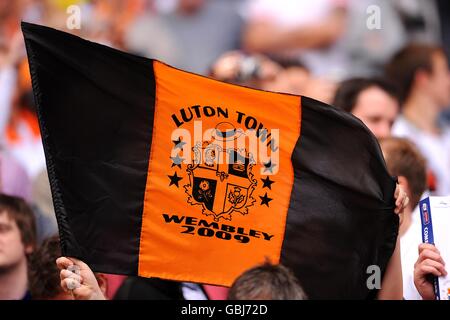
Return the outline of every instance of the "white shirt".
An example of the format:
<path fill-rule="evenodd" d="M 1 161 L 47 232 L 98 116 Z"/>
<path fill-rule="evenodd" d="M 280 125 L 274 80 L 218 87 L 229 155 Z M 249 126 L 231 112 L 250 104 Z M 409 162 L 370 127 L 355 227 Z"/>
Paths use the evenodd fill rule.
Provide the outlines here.
<path fill-rule="evenodd" d="M 199 284 L 192 283 L 186 282 L 182 282 L 181 285 L 183 296 L 185 300 L 208 300 L 208 299 L 205 294 L 201 288 Z"/>
<path fill-rule="evenodd" d="M 416 127 L 403 116 L 399 116 L 393 127 L 392 132 L 394 136 L 407 138 L 415 144 L 427 161 L 427 167 L 435 174 L 437 181 L 436 190 L 432 195 L 441 196 L 446 196 L 450 195 L 450 129 L 446 128 L 440 136 L 432 135 L 423 131 Z"/>

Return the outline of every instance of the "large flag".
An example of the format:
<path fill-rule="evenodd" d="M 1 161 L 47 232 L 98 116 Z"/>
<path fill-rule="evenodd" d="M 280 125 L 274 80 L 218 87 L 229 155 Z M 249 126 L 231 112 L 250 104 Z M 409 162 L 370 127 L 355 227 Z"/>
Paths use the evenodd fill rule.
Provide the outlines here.
<path fill-rule="evenodd" d="M 395 246 L 399 220 L 393 211 L 395 182 L 387 172 L 382 154 L 375 138 L 358 119 L 335 108 L 306 97 L 261 91 L 225 83 L 179 70 L 161 62 L 132 55 L 46 27 L 24 23 L 22 27 L 26 43 L 34 91 L 63 254 L 82 259 L 96 271 L 229 286 L 241 272 L 267 259 L 285 264 L 294 271 L 310 298 L 367 298 L 376 294 L 366 286 L 368 265 L 377 265 L 384 271 Z"/>

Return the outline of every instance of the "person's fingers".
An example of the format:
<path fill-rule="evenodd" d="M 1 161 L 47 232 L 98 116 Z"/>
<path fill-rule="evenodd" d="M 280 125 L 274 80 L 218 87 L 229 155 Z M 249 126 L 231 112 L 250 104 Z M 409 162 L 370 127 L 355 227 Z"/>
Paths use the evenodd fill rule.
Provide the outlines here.
<path fill-rule="evenodd" d="M 80 283 L 74 279 L 70 278 L 65 278 L 67 279 L 61 280 L 61 286 L 65 292 L 69 292 L 81 287 L 81 283 Z"/>
<path fill-rule="evenodd" d="M 428 243 L 421 243 L 418 248 L 419 254 L 420 255 L 423 251 L 428 250 L 433 251 L 431 252 L 435 252 L 439 254 L 440 254 L 440 252 L 435 245 Z"/>
<path fill-rule="evenodd" d="M 432 267 L 438 270 L 439 274 L 438 276 L 446 275 L 446 271 L 443 264 L 434 260 L 430 259 L 425 259 L 421 264 L 420 268 L 419 266 L 419 270 L 423 267 Z"/>
<path fill-rule="evenodd" d="M 75 280 L 81 283 L 83 282 L 83 278 L 79 275 L 77 275 L 77 274 L 65 269 L 62 269 L 60 273 L 60 279 L 63 280 L 67 278 L 70 278 Z"/>
<path fill-rule="evenodd" d="M 220 79 L 225 79 L 225 80 L 237 78 L 236 77 L 239 71 L 239 65 L 243 55 L 239 52 L 230 52 L 220 57 L 214 65 L 212 69 L 213 76 Z"/>
<path fill-rule="evenodd" d="M 406 208 L 409 203 L 410 200 L 408 196 L 406 195 L 404 199 L 403 204 L 402 203 L 403 208 Z"/>
<path fill-rule="evenodd" d="M 395 204 L 395 208 L 394 212 L 398 214 L 400 211 L 400 204 L 402 200 L 399 196 L 398 198 L 397 196 Z"/>
<path fill-rule="evenodd" d="M 64 292 L 68 292 L 70 291 L 67 287 L 65 279 L 63 280 L 61 280 L 60 285 Z"/>
<path fill-rule="evenodd" d="M 432 266 L 424 265 L 423 265 L 419 268 L 418 272 L 419 278 L 426 275 L 431 274 L 437 277 L 441 276 L 441 272 L 436 268 Z"/>
<path fill-rule="evenodd" d="M 434 251 L 439 252 L 437 248 L 434 244 L 428 243 L 420 243 L 418 249 L 419 247 L 419 255 L 420 253 L 420 252 L 426 249 L 428 249 Z"/>
<path fill-rule="evenodd" d="M 71 257 L 69 258 L 73 263 L 74 264 L 80 267 L 81 270 L 90 270 L 89 266 L 87 264 L 80 260 L 76 258 Z"/>
<path fill-rule="evenodd" d="M 405 192 L 401 191 L 400 191 L 398 196 L 396 199 L 396 204 L 395 213 L 399 213 L 403 211 L 405 209 L 409 202 L 409 198 Z"/>
<path fill-rule="evenodd" d="M 394 197 L 396 200 L 396 204 L 399 204 L 401 200 L 401 198 L 404 193 L 404 191 L 402 187 L 398 184 L 396 184 L 396 188 L 394 192 Z"/>
<path fill-rule="evenodd" d="M 70 266 L 74 265 L 74 262 L 69 259 L 65 257 L 61 257 L 56 260 L 57 267 L 61 270 L 64 269 L 66 269 Z"/>
<path fill-rule="evenodd" d="M 62 269 L 60 272 L 60 279 L 63 280 L 67 278 L 75 278 L 74 275 L 79 276 L 74 273 L 66 269 Z"/>
<path fill-rule="evenodd" d="M 401 191 L 400 190 L 398 197 L 396 199 L 396 206 L 398 206 L 402 205 L 405 200 L 406 194 L 405 192 Z"/>
<path fill-rule="evenodd" d="M 394 197 L 396 200 L 399 196 L 400 190 L 400 185 L 398 184 L 397 183 L 396 188 L 394 193 Z"/>
<path fill-rule="evenodd" d="M 430 259 L 438 262 L 442 264 L 443 265 L 445 265 L 445 263 L 441 256 L 438 252 L 427 249 L 425 250 L 423 250 L 419 256 L 418 261 L 419 263 L 427 259 Z"/>

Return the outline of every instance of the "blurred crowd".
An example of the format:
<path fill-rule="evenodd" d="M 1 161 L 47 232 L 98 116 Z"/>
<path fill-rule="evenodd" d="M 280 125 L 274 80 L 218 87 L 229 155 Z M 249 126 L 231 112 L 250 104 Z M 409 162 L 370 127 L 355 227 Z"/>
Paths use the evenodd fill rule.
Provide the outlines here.
<path fill-rule="evenodd" d="M 417 248 L 421 242 L 420 221 L 417 204 L 424 195 L 450 195 L 450 75 L 448 66 L 450 43 L 450 2 L 443 0 L 320 0 L 310 1 L 286 0 L 0 0 L 0 191 L 6 195 L 15 196 L 25 200 L 34 214 L 34 222 L 26 222 L 22 207 L 8 198 L 0 198 L 0 208 L 9 213 L 0 212 L 0 282 L 7 283 L 5 274 L 13 269 L 16 282 L 14 294 L 0 285 L 0 298 L 24 298 L 31 288 L 37 298 L 62 298 L 56 265 L 44 267 L 59 256 L 57 242 L 51 236 L 57 234 L 57 229 L 24 45 L 20 27 L 21 20 L 45 25 L 73 33 L 84 38 L 139 55 L 160 60 L 179 68 L 228 82 L 265 90 L 308 96 L 335 106 L 351 113 L 362 121 L 379 140 L 391 175 L 396 176 L 411 200 L 403 215 L 401 227 L 404 297 L 408 299 L 421 299 L 414 285 L 414 265 L 419 257 Z M 107 296 L 111 298 L 118 291 L 130 298 L 129 288 L 140 287 L 129 279 L 122 283 L 123 277 L 101 275 L 96 279 L 104 288 L 109 282 Z M 71 5 L 77 5 L 80 10 L 80 28 L 68 29 L 67 20 L 74 13 L 66 10 Z M 8 223 L 16 226 L 21 232 L 15 247 L 7 242 Z M 225 297 L 217 288 L 201 288 L 204 295 Z M 47 292 L 33 283 L 36 276 L 49 282 Z M 36 228 L 36 235 L 27 240 L 23 235 L 26 228 Z M 27 274 L 27 261 L 40 267 Z M 192 292 L 188 285 L 183 292 Z M 40 274 L 36 270 L 48 270 Z"/>

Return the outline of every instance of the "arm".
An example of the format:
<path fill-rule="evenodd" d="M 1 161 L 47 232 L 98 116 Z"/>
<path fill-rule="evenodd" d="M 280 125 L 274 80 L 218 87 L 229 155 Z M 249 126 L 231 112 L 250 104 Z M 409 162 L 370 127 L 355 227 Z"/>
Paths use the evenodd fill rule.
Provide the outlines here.
<path fill-rule="evenodd" d="M 402 268 L 401 270 L 400 242 L 398 238 L 397 240 L 396 247 L 393 254 L 390 259 L 382 282 L 381 289 L 378 294 L 378 300 L 401 300 L 403 297 Z"/>
<path fill-rule="evenodd" d="M 397 237 L 396 246 L 394 251 L 388 263 L 382 283 L 381 289 L 378 294 L 378 299 L 383 300 L 390 300 L 399 299 L 399 300 L 403 298 L 403 291 L 402 270 L 401 266 L 400 243 L 399 237 Z M 394 212 L 400 216 L 400 223 L 401 225 L 403 211 L 409 202 L 409 198 L 405 192 L 399 184 L 397 184 L 394 194 L 396 208 L 395 208 Z"/>
<path fill-rule="evenodd" d="M 275 53 L 278 51 L 293 49 L 306 49 L 324 47 L 333 43 L 341 36 L 345 29 L 346 19 L 346 10 L 342 8 L 335 8 L 330 15 L 321 22 L 314 24 L 305 26 L 301 26 L 290 29 L 285 29 L 277 26 L 272 23 L 262 20 L 250 21 L 247 25 L 243 35 L 243 47 L 249 51 L 271 53 Z"/>

